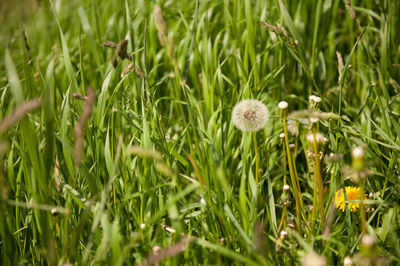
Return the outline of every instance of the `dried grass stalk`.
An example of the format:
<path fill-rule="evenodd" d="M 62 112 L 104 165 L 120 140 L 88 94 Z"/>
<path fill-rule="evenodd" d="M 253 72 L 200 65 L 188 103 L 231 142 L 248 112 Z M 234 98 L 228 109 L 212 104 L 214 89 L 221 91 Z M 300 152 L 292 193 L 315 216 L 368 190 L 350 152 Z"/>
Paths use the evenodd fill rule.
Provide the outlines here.
<path fill-rule="evenodd" d="M 75 127 L 75 167 L 79 167 L 80 164 L 82 159 L 82 149 L 84 130 L 85 125 L 91 113 L 95 99 L 95 92 L 93 88 L 89 86 L 87 89 L 86 96 L 86 100 L 83 109 L 83 111 Z"/>
<path fill-rule="evenodd" d="M 72 92 L 72 96 L 75 98 L 82 100 L 86 100 L 87 98 L 87 97 L 79 93 L 74 92 L 73 94 Z"/>
<path fill-rule="evenodd" d="M 123 70 L 121 74 L 121 78 L 123 78 L 129 73 L 130 73 L 134 65 L 135 64 L 131 63 L 130 64 L 126 66 Z"/>
<path fill-rule="evenodd" d="M 42 100 L 39 98 L 34 98 L 36 99 L 29 100 L 16 107 L 9 116 L 5 117 L 0 123 L 0 135 L 4 134 L 8 129 L 19 121 L 25 114 L 38 108 L 42 105 Z"/>
<path fill-rule="evenodd" d="M 106 47 L 117 48 L 117 44 L 111 41 L 106 41 L 101 44 L 102 47 Z"/>
<path fill-rule="evenodd" d="M 159 249 L 154 249 L 154 251 L 150 254 L 148 256 L 142 266 L 153 265 L 158 263 L 164 259 L 167 258 L 173 257 L 183 252 L 187 247 L 189 243 L 189 239 L 185 237 L 183 237 L 180 241 L 167 248 L 158 250 Z"/>

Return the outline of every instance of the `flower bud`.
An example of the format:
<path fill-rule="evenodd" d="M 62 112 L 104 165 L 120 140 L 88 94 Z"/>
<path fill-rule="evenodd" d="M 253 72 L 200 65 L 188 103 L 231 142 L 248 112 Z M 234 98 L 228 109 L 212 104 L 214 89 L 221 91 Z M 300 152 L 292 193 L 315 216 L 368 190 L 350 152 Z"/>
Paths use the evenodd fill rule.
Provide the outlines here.
<path fill-rule="evenodd" d="M 354 170 L 359 171 L 363 170 L 364 168 L 364 160 L 365 154 L 363 148 L 359 147 L 357 147 L 353 149 L 351 155 L 352 153 L 352 160 L 353 158 L 352 166 Z"/>

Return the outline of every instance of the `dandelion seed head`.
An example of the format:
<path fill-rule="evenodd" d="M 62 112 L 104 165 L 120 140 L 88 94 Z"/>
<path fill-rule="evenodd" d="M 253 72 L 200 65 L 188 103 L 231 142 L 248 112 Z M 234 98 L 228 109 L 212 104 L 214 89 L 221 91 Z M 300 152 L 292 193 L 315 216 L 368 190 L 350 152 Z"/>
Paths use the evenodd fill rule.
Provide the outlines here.
<path fill-rule="evenodd" d="M 369 234 L 365 234 L 361 239 L 361 244 L 367 247 L 371 247 L 376 243 L 376 239 L 375 236 Z"/>
<path fill-rule="evenodd" d="M 326 144 L 328 140 L 323 134 L 319 133 L 318 132 L 315 136 L 315 140 L 317 143 L 318 144 Z M 306 135 L 306 139 L 310 146 L 313 146 L 314 140 L 314 134 L 312 133 Z"/>
<path fill-rule="evenodd" d="M 278 108 L 282 110 L 289 108 L 288 107 L 288 103 L 285 101 L 281 101 L 280 103 L 279 101 Z"/>
<path fill-rule="evenodd" d="M 319 118 L 317 117 L 311 117 L 310 120 L 311 124 L 315 124 L 319 122 Z"/>
<path fill-rule="evenodd" d="M 269 112 L 266 106 L 261 102 L 257 100 L 250 99 L 248 100 L 244 100 L 240 102 L 233 108 L 232 115 L 232 119 L 234 124 L 239 130 L 252 132 L 257 131 L 263 128 L 267 124 L 269 117 Z"/>
<path fill-rule="evenodd" d="M 345 257 L 343 263 L 344 266 L 348 266 L 353 265 L 352 261 L 350 257 Z"/>
<path fill-rule="evenodd" d="M 292 135 L 297 137 L 299 135 L 299 131 L 298 126 L 296 122 L 297 121 L 291 120 L 289 120 L 287 124 L 287 128 L 288 130 Z"/>
<path fill-rule="evenodd" d="M 314 252 L 312 251 L 305 256 L 301 262 L 302 265 L 305 266 L 325 266 L 327 262 L 326 258 L 317 254 L 317 253 Z"/>
<path fill-rule="evenodd" d="M 310 103 L 319 103 L 321 102 L 321 98 L 317 96 L 313 95 L 312 94 L 309 98 Z"/>

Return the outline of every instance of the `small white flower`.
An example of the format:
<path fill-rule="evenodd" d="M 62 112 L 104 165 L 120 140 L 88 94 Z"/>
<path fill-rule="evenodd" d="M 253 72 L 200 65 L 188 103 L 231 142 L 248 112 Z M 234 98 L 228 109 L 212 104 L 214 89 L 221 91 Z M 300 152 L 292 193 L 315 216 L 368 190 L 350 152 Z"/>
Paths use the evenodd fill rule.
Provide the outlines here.
<path fill-rule="evenodd" d="M 141 225 L 140 223 L 140 228 L 143 229 L 147 226 L 143 223 Z"/>
<path fill-rule="evenodd" d="M 278 108 L 282 110 L 289 108 L 288 107 L 288 103 L 285 101 L 281 101 L 280 103 L 279 101 Z"/>
<path fill-rule="evenodd" d="M 244 100 L 240 102 L 233 108 L 232 115 L 232 119 L 234 124 L 239 130 L 252 132 L 257 131 L 263 128 L 267 124 L 269 117 L 269 112 L 266 106 L 261 102 L 257 100 L 249 99 L 251 100 Z"/>
<path fill-rule="evenodd" d="M 288 233 L 287 232 L 282 230 L 280 233 L 280 238 L 282 238 L 282 239 L 286 237 L 287 235 L 288 237 Z"/>
<path fill-rule="evenodd" d="M 283 187 L 283 191 L 289 191 L 290 188 L 289 185 L 285 184 Z"/>

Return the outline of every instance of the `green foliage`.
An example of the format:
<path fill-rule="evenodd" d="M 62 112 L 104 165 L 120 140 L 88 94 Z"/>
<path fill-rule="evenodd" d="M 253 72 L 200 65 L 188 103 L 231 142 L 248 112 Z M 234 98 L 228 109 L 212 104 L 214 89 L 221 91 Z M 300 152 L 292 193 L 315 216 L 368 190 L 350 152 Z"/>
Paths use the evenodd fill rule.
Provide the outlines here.
<path fill-rule="evenodd" d="M 345 256 L 357 258 L 362 236 L 359 213 L 331 211 L 336 191 L 346 185 L 355 185 L 345 167 L 351 164 L 351 149 L 356 146 L 364 146 L 369 176 L 365 182 L 364 192 L 373 194 L 366 204 L 367 232 L 377 237 L 377 256 L 389 258 L 393 264 L 400 264 L 400 172 L 400 107 L 398 95 L 400 91 L 400 1 L 370 0 L 353 2 L 339 0 L 215 1 L 116 1 L 74 0 L 44 1 L 24 0 L 13 6 L 6 1 L 0 5 L 0 121 L 13 114 L 13 108 L 30 99 L 42 98 L 42 107 L 26 115 L 0 138 L 0 264 L 9 265 L 27 264 L 126 265 L 145 263 L 149 253 L 166 265 L 203 264 L 293 265 L 311 250 L 323 255 L 331 265 L 342 264 Z M 279 135 L 283 130 L 277 105 L 282 99 L 289 103 L 289 113 L 306 109 L 312 93 L 322 98 L 319 130 L 329 139 L 324 152 L 342 157 L 338 160 L 322 159 L 325 215 L 331 233 L 325 237 L 319 218 L 311 236 L 309 232 L 311 212 L 303 213 L 302 234 L 291 231 L 286 239 L 279 239 L 283 207 L 281 198 L 284 176 L 290 181 Z M 257 133 L 260 174 L 257 184 L 254 171 L 256 162 L 252 136 L 234 129 L 230 113 L 237 102 L 248 97 L 263 101 L 272 115 L 265 129 Z M 313 202 L 313 162 L 307 155 L 307 125 L 299 123 L 300 135 L 288 138 L 297 145 L 294 154 L 305 209 Z M 83 134 L 82 162 L 77 164 L 74 148 L 77 138 L 74 128 L 84 110 L 84 96 L 88 85 L 96 90 L 96 99 Z M 288 223 L 297 219 L 294 201 L 288 207 Z M 100 45 L 111 40 L 119 48 L 107 47 Z M 128 39 L 126 56 L 120 42 Z M 155 9 L 156 4 L 160 6 L 163 19 Z M 156 245 L 165 250 L 156 252 Z"/>

